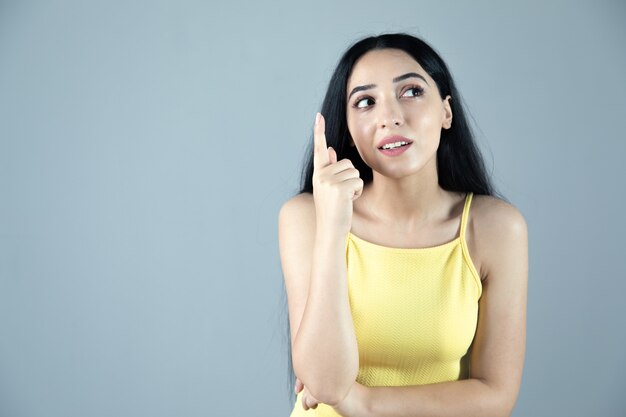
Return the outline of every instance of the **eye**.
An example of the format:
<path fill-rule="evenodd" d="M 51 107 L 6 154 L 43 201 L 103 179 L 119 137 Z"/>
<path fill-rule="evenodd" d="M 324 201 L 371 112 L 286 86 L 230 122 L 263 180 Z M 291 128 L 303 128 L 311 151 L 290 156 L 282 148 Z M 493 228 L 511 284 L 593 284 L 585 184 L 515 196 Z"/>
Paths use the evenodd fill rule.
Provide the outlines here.
<path fill-rule="evenodd" d="M 368 106 L 368 101 L 372 103 L 373 103 L 373 99 L 370 97 L 364 97 L 357 99 L 354 103 L 353 107 L 358 108 L 364 108 Z"/>
<path fill-rule="evenodd" d="M 411 97 L 415 97 L 420 96 L 424 93 L 424 91 L 421 87 L 417 86 L 413 86 L 404 91 L 403 97 L 404 95 L 405 97 L 406 93 L 410 92 L 412 93 L 407 96 Z"/>

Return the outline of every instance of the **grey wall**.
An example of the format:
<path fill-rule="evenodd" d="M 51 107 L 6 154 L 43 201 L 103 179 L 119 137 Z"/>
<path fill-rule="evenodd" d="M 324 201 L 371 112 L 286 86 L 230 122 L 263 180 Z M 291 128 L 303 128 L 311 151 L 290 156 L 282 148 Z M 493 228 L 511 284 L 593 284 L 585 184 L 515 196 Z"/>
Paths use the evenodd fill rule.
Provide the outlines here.
<path fill-rule="evenodd" d="M 430 42 L 448 63 L 474 119 L 477 136 L 498 187 L 525 214 L 530 230 L 530 265 L 527 356 L 523 383 L 514 416 L 626 416 L 625 305 L 622 297 L 626 289 L 624 169 L 626 101 L 626 9 L 624 1 L 437 2 L 421 1 L 280 2 L 230 2 L 218 5 L 197 1 L 5 1 L 0 1 L 0 416 L 287 416 L 291 408 L 287 395 L 285 321 L 277 237 L 277 210 L 297 189 L 303 154 L 332 69 L 343 50 L 359 37 L 386 31 L 408 31 Z"/>

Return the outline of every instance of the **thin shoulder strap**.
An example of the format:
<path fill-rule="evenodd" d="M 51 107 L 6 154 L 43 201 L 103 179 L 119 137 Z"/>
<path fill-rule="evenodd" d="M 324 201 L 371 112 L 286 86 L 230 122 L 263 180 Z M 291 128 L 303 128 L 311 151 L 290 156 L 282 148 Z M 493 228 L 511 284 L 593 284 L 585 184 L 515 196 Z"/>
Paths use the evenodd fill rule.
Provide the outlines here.
<path fill-rule="evenodd" d="M 465 241 L 465 232 L 471 203 L 473 194 L 473 192 L 468 192 L 466 195 L 465 203 L 461 221 L 461 226 L 460 235 L 463 241 L 464 239 Z"/>

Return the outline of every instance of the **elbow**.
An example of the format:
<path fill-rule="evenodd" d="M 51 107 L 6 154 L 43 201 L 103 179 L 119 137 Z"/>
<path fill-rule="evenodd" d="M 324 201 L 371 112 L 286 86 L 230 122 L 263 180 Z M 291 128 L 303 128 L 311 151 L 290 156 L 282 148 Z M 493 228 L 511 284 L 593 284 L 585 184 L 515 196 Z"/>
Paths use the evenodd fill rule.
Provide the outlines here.
<path fill-rule="evenodd" d="M 494 407 L 495 413 L 492 415 L 495 417 L 511 417 L 514 407 L 514 403 L 510 403 L 509 401 L 505 401 L 503 400 L 496 406 L 498 407 Z"/>
<path fill-rule="evenodd" d="M 354 380 L 347 384 L 328 384 L 323 381 L 320 383 L 311 387 L 307 386 L 312 396 L 320 402 L 331 406 L 335 406 L 342 402 L 347 395 L 354 381 Z"/>
<path fill-rule="evenodd" d="M 339 404 L 347 395 L 356 379 L 356 375 L 346 374 L 323 375 L 311 369 L 306 369 L 300 370 L 294 368 L 295 373 L 314 398 L 320 402 L 332 406 Z"/>
<path fill-rule="evenodd" d="M 501 412 L 500 412 L 499 416 L 505 417 L 509 417 L 512 415 L 516 402 L 517 396 L 515 395 L 505 395 L 503 399 L 502 400 L 500 407 Z"/>
<path fill-rule="evenodd" d="M 294 355 L 293 360 L 293 364 L 294 372 L 315 399 L 322 403 L 332 406 L 339 404 L 345 398 L 355 381 L 358 374 L 358 362 L 352 367 L 341 369 L 333 369 L 333 372 L 326 372 L 314 363 L 304 360 L 299 360 L 299 356 Z"/>
<path fill-rule="evenodd" d="M 486 409 L 490 410 L 492 411 L 487 414 L 494 417 L 510 417 L 514 409 L 517 400 L 518 388 L 513 386 L 499 387 L 490 385 L 483 380 L 481 380 L 488 391 L 487 396 L 489 399 L 486 404 Z"/>
<path fill-rule="evenodd" d="M 512 414 L 516 404 L 519 390 L 519 387 L 512 386 L 507 389 L 502 390 L 500 397 L 499 405 L 500 413 L 499 415 L 503 417 L 510 417 Z"/>

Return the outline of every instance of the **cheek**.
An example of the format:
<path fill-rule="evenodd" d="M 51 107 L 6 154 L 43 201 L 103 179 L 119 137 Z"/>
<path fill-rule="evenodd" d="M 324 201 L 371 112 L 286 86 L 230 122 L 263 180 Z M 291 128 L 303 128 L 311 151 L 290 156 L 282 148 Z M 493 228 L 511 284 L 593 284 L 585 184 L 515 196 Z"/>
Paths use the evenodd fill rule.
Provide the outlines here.
<path fill-rule="evenodd" d="M 435 114 L 430 113 L 426 113 L 421 115 L 418 121 L 419 125 L 424 129 L 429 131 L 434 129 L 437 124 L 437 118 Z"/>
<path fill-rule="evenodd" d="M 440 110 L 434 105 L 426 106 L 420 110 L 413 113 L 413 119 L 416 124 L 427 130 L 440 128 L 442 123 L 442 115 Z"/>
<path fill-rule="evenodd" d="M 371 135 L 372 131 L 371 126 L 371 122 L 364 118 L 354 118 L 348 121 L 348 129 L 353 139 L 357 144 L 366 142 L 371 139 Z"/>

